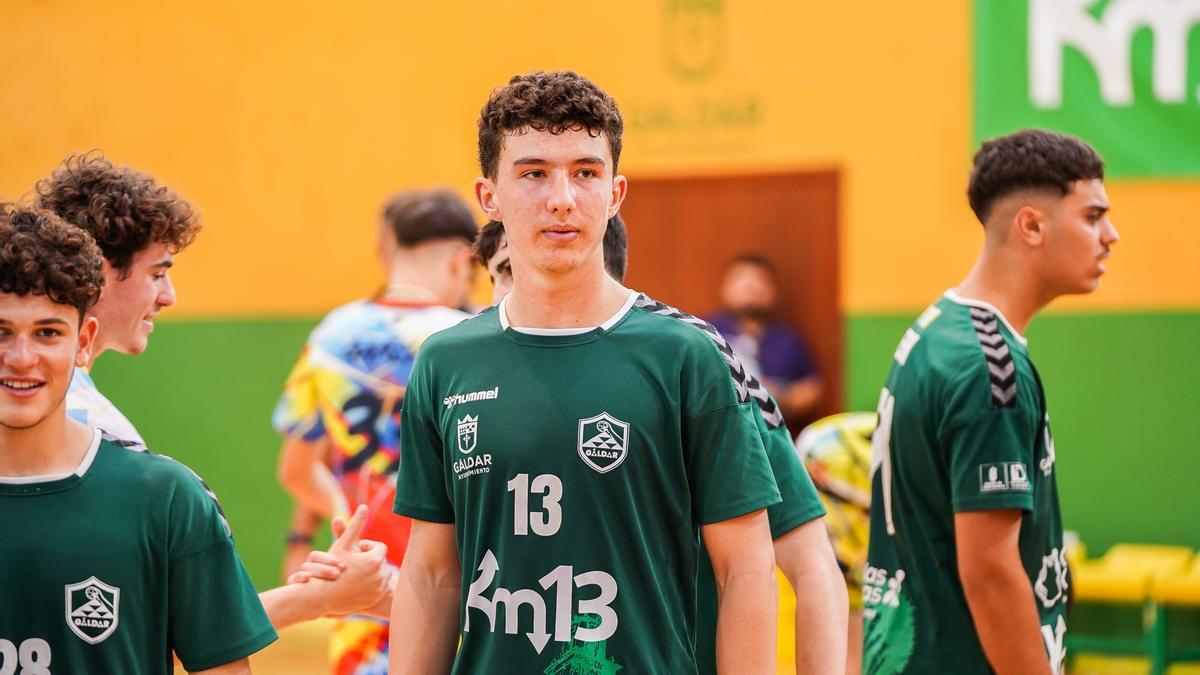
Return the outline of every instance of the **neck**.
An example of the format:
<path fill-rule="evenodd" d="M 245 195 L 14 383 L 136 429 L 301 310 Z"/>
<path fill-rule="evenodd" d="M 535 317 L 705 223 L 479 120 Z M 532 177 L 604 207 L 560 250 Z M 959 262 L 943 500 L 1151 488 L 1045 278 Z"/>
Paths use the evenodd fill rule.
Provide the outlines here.
<path fill-rule="evenodd" d="M 619 310 L 628 298 L 629 290 L 605 274 L 601 260 L 597 266 L 585 265 L 562 274 L 552 274 L 537 270 L 524 270 L 514 265 L 513 287 L 506 302 L 507 318 L 511 325 L 528 328 L 578 328 L 599 326 Z"/>
<path fill-rule="evenodd" d="M 82 460 L 88 449 L 94 433 L 92 429 L 68 418 L 60 401 L 59 407 L 46 418 L 32 427 L 17 429 L 0 426 L 0 476 L 16 477 L 66 473 L 74 471 Z"/>
<path fill-rule="evenodd" d="M 1024 333 L 1035 314 L 1054 298 L 1045 296 L 1038 286 L 1036 273 L 1015 256 L 1007 254 L 1003 251 L 992 251 L 985 247 L 971 272 L 954 290 L 966 298 L 984 301 L 996 307 L 1019 333 Z"/>

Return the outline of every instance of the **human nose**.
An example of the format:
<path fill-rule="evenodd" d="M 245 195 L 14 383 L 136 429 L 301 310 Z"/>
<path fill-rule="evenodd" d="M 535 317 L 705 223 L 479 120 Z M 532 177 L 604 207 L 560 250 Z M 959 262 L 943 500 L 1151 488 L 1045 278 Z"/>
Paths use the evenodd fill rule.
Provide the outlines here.
<path fill-rule="evenodd" d="M 37 355 L 30 340 L 27 336 L 16 336 L 3 351 L 3 360 L 4 364 L 18 370 L 29 369 L 36 365 Z"/>
<path fill-rule="evenodd" d="M 161 285 L 157 299 L 157 304 L 161 307 L 168 307 L 176 303 L 176 297 L 172 282 L 169 276 L 164 276 L 162 280 Z"/>
<path fill-rule="evenodd" d="M 1107 219 L 1105 221 L 1105 227 L 1102 234 L 1102 243 L 1107 247 L 1119 242 L 1119 234 L 1111 220 Z"/>
<path fill-rule="evenodd" d="M 551 189 L 546 208 L 557 215 L 565 215 L 571 213 L 575 207 L 574 190 L 568 176 L 565 172 L 556 174 L 551 183 Z"/>

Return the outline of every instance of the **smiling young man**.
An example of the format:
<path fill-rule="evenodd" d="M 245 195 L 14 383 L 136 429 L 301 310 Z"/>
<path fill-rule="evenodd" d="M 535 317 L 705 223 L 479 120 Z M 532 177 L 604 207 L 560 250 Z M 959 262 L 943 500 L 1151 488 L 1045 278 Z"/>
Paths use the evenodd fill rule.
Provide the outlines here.
<path fill-rule="evenodd" d="M 201 226 L 190 204 L 151 177 L 127 167 L 117 166 L 96 152 L 68 157 L 59 169 L 36 186 L 37 205 L 90 234 L 101 249 L 104 286 L 97 302 L 86 311 L 98 326 L 88 359 L 77 366 L 64 402 L 69 417 L 103 431 L 110 442 L 145 451 L 146 444 L 134 425 L 101 393 L 87 371 L 102 352 L 112 350 L 134 355 L 144 352 L 157 314 L 174 304 L 176 296 L 168 274 L 176 255 L 193 241 Z M 329 550 L 341 557 L 345 572 L 336 579 L 314 579 L 312 583 L 294 584 L 265 591 L 260 598 L 276 628 L 323 616 L 371 608 L 387 599 L 387 587 L 391 574 L 384 564 L 386 547 L 376 542 L 343 542 Z"/>
<path fill-rule="evenodd" d="M 223 516 L 196 475 L 172 459 L 115 445 L 98 431 L 67 417 L 64 401 L 74 370 L 92 358 L 98 321 L 87 313 L 99 297 L 103 281 L 101 253 L 89 235 L 41 209 L 0 206 L 0 514 L 0 535 L 5 551 L 0 560 L 0 608 L 0 672 L 144 675 L 173 673 L 173 655 L 177 655 L 189 673 L 249 674 L 248 657 L 277 638 L 237 555 Z"/>
<path fill-rule="evenodd" d="M 605 273 L 601 244 L 608 219 L 617 213 L 626 192 L 626 178 L 617 174 L 623 123 L 614 101 L 591 82 L 568 71 L 515 76 L 488 99 L 479 122 L 480 177 L 476 197 L 489 218 L 504 223 L 513 274 L 513 290 L 499 305 L 428 339 L 416 361 L 402 410 L 402 448 L 395 511 L 415 519 L 393 609 L 391 673 L 565 672 L 581 663 L 595 672 L 695 673 L 695 610 L 699 528 L 712 559 L 721 599 L 717 641 L 717 661 L 727 672 L 774 673 L 777 598 L 767 508 L 780 500 L 760 438 L 740 364 L 707 332 L 674 316 L 674 311 L 624 287 Z"/>
<path fill-rule="evenodd" d="M 1055 472 L 1055 454 L 1044 391 L 1022 334 L 1037 311 L 1059 296 L 1095 291 L 1105 270 L 1102 261 L 1119 238 L 1108 216 L 1109 204 L 1103 184 L 1103 163 L 1093 149 L 1078 139 L 1047 131 L 1027 130 L 985 142 L 976 155 L 968 189 L 969 205 L 984 226 L 984 248 L 966 279 L 922 314 L 901 340 L 880 403 L 874 447 L 870 541 L 864 584 L 864 672 L 881 674 L 938 672 L 1019 674 L 1058 673 L 1062 668 L 1068 581 Z"/>

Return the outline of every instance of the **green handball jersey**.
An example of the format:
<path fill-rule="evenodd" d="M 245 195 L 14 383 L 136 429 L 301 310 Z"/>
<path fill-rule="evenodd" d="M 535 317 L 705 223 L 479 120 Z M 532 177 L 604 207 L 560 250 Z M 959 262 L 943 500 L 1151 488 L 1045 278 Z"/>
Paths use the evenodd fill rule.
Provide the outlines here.
<path fill-rule="evenodd" d="M 24 478 L 0 478 L 0 579 L 0 673 L 30 675 L 168 675 L 173 673 L 173 652 L 188 671 L 206 670 L 247 657 L 277 638 L 234 548 L 227 524 L 213 496 L 186 466 L 163 456 L 121 447 L 98 433 L 77 471 L 65 475 Z"/>
<path fill-rule="evenodd" d="M 794 442 L 785 424 L 777 403 L 757 379 L 750 376 L 748 390 L 759 409 L 757 424 L 782 501 L 767 508 L 772 539 L 778 539 L 803 524 L 825 515 L 826 511 L 812 481 L 795 450 Z M 700 675 L 716 675 L 716 638 L 718 603 L 715 577 L 709 557 L 705 553 L 701 560 L 698 588 L 697 648 L 698 671 Z"/>
<path fill-rule="evenodd" d="M 961 674 L 992 672 L 975 629 L 957 569 L 954 518 L 955 513 L 997 509 L 1023 510 L 1019 537 L 1019 554 L 1034 592 L 1031 598 L 1012 598 L 1012 603 L 1034 603 L 1040 616 L 1041 631 L 1052 671 L 1058 673 L 1063 661 L 1068 578 L 1062 543 L 1062 523 L 1054 470 L 1055 456 L 1042 385 L 1028 354 L 1026 342 L 994 307 L 949 292 L 921 315 L 900 341 L 879 406 L 880 423 L 874 437 L 870 542 L 864 584 L 864 672 L 873 675 L 941 672 Z"/>
<path fill-rule="evenodd" d="M 745 373 L 726 343 L 705 329 L 706 324 L 633 292 L 624 308 L 603 325 L 587 331 L 515 330 L 505 320 L 504 303 L 429 339 L 418 356 L 403 404 L 396 512 L 416 519 L 454 524 L 462 570 L 460 647 L 454 673 L 693 673 L 697 671 L 695 637 L 698 526 L 745 515 L 781 501 L 756 423 L 758 411 L 747 390 Z"/>

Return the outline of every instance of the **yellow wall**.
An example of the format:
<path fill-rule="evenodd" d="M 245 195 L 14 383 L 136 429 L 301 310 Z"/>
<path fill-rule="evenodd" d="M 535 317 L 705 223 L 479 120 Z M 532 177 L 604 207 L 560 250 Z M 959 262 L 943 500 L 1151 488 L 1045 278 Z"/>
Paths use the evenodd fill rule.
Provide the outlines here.
<path fill-rule="evenodd" d="M 6 142 L 0 169 L 0 197 L 17 198 L 69 152 L 99 147 L 116 160 L 149 171 L 199 204 L 208 227 L 174 273 L 181 298 L 178 314 L 270 314 L 319 311 L 368 291 L 379 279 L 370 254 L 374 217 L 384 197 L 402 187 L 448 184 L 467 193 L 474 176 L 474 122 L 488 91 L 516 72 L 569 66 L 591 77 L 617 97 L 629 121 L 623 168 L 630 175 L 835 167 L 842 170 L 843 303 L 852 313 L 916 307 L 964 274 L 980 238 L 963 197 L 970 153 L 970 2 L 951 0 L 921 3 L 725 2 L 718 21 L 697 10 L 690 24 L 670 7 L 710 4 L 702 0 L 645 0 L 550 7 L 544 3 L 351 3 L 336 9 L 315 1 L 252 3 L 224 1 L 92 3 L 61 0 L 8 0 L 1 5 L 0 129 Z M 1063 304 L 1092 307 L 1200 307 L 1189 256 L 1200 247 L 1200 230 L 1189 220 L 1200 208 L 1200 182 L 1109 184 L 1115 219 L 1123 234 L 1105 288 L 1089 299 Z M 702 61 L 708 44 L 725 45 L 712 73 L 697 80 L 681 76 L 671 63 Z"/>

